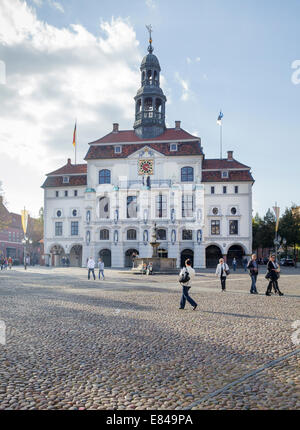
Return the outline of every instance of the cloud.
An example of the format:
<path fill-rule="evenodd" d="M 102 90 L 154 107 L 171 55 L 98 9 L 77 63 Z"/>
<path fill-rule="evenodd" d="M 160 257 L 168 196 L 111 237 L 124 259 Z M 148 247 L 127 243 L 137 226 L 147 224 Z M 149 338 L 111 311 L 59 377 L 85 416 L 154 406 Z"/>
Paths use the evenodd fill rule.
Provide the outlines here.
<path fill-rule="evenodd" d="M 156 2 L 155 4 L 154 0 L 145 0 L 145 2 L 146 6 L 150 8 L 151 9 L 155 9 L 156 7 Z"/>
<path fill-rule="evenodd" d="M 188 81 L 183 79 L 179 74 L 177 71 L 175 74 L 175 78 L 176 80 L 180 85 L 182 89 L 181 100 L 183 101 L 187 101 L 190 97 L 192 93 L 190 89 Z"/>
<path fill-rule="evenodd" d="M 201 58 L 200 60 L 200 57 L 197 57 L 194 59 L 189 58 L 191 57 L 187 57 L 186 60 L 188 64 L 196 63 L 200 62 Z"/>
<path fill-rule="evenodd" d="M 44 179 L 44 174 L 57 168 L 64 164 L 67 157 L 73 155 L 72 136 L 75 118 L 78 126 L 78 160 L 83 158 L 88 148 L 87 143 L 104 135 L 112 129 L 112 122 L 119 122 L 122 129 L 132 125 L 134 118 L 134 103 L 133 98 L 139 86 L 139 66 L 142 56 L 139 50 L 135 32 L 128 20 L 116 18 L 100 23 L 100 36 L 96 36 L 79 24 L 73 24 L 66 28 L 58 28 L 38 19 L 34 10 L 23 0 L 0 0 L 0 39 L 1 59 L 6 63 L 6 85 L 0 85 L 0 171 L 7 197 L 14 210 L 18 207 L 22 207 L 26 198 L 37 211 L 42 202 L 41 198 L 35 194 Z M 18 169 L 19 175 L 4 168 L 7 157 L 13 158 Z M 21 173 L 26 167 L 26 172 L 31 171 L 35 179 L 35 189 L 31 189 L 32 180 Z"/>
<path fill-rule="evenodd" d="M 50 5 L 51 6 L 62 13 L 64 13 L 64 9 L 62 5 L 58 2 L 52 0 L 48 0 L 48 1 Z"/>

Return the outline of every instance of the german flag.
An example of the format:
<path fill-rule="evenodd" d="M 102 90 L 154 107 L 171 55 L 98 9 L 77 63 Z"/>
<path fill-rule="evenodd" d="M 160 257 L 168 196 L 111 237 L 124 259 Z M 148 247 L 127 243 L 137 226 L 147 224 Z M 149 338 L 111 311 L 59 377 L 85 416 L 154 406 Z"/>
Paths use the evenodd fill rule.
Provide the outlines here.
<path fill-rule="evenodd" d="M 75 125 L 73 135 L 73 145 L 75 148 L 76 144 L 76 122 Z"/>

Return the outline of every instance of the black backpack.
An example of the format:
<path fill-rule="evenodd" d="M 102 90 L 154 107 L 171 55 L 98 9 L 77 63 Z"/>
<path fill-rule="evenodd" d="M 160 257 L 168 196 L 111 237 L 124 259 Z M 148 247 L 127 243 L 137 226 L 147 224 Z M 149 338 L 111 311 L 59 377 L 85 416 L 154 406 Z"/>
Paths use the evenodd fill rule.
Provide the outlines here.
<path fill-rule="evenodd" d="M 187 269 L 185 269 L 185 270 L 182 274 L 179 280 L 180 283 L 187 283 L 190 279 L 190 277 Z"/>

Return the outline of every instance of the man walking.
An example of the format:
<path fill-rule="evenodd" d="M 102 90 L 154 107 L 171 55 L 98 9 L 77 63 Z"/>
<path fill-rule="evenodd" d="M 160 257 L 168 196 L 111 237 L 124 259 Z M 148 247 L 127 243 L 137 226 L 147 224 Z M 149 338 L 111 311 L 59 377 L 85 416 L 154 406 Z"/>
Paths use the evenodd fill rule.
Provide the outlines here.
<path fill-rule="evenodd" d="M 197 303 L 189 296 L 189 289 L 191 288 L 192 280 L 194 279 L 195 275 L 195 271 L 191 266 L 191 262 L 188 258 L 185 262 L 185 267 L 183 267 L 180 273 L 180 281 L 179 281 L 182 285 L 182 295 L 180 303 L 180 308 L 178 309 L 184 309 L 187 300 L 190 303 L 194 311 L 197 307 Z"/>
<path fill-rule="evenodd" d="M 251 277 L 251 283 L 250 294 L 258 294 L 256 287 L 256 283 L 258 274 L 258 266 L 256 253 L 251 256 L 251 259 L 248 264 L 247 267 L 249 271 L 249 273 Z"/>
<path fill-rule="evenodd" d="M 235 257 L 234 256 L 232 263 L 234 273 L 235 272 L 237 267 L 237 261 Z"/>
<path fill-rule="evenodd" d="M 101 258 L 99 258 L 98 263 L 99 272 L 98 277 L 99 275 L 99 279 L 100 281 L 100 276 L 102 273 L 102 277 L 103 281 L 105 279 L 104 276 L 104 263 Z"/>
<path fill-rule="evenodd" d="M 87 263 L 88 271 L 88 280 L 90 280 L 90 273 L 94 274 L 93 275 L 94 280 L 96 279 L 94 271 L 95 266 L 95 262 L 93 258 L 91 257 L 90 256 Z"/>

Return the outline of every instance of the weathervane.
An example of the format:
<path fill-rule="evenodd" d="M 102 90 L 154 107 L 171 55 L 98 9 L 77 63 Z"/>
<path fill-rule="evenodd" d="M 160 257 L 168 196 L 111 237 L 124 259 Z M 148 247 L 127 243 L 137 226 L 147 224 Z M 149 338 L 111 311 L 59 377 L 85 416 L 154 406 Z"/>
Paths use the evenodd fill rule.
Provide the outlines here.
<path fill-rule="evenodd" d="M 146 25 L 146 27 L 149 33 L 149 43 L 150 43 L 148 47 L 148 50 L 150 54 L 153 52 L 152 41 L 152 31 L 153 33 L 152 25 L 150 24 L 148 25 Z"/>

